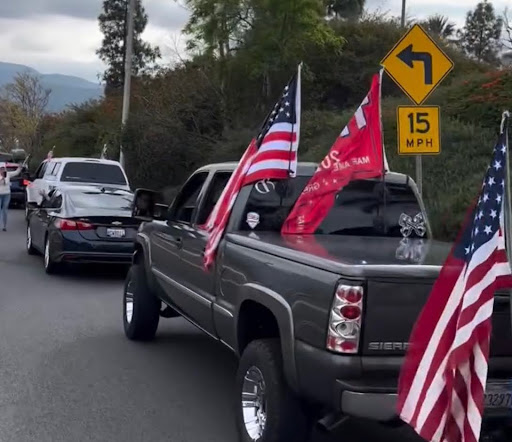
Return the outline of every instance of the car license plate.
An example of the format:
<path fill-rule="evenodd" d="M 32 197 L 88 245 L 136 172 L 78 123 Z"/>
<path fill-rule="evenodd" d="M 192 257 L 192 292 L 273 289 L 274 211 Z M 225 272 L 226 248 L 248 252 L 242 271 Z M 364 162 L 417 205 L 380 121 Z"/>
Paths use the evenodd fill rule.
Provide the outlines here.
<path fill-rule="evenodd" d="M 107 236 L 111 238 L 124 238 L 126 234 L 125 229 L 113 228 L 108 228 L 107 231 Z"/>
<path fill-rule="evenodd" d="M 512 383 L 502 382 L 504 383 L 493 383 L 488 385 L 485 396 L 485 408 L 490 409 L 508 409 L 512 410 Z"/>

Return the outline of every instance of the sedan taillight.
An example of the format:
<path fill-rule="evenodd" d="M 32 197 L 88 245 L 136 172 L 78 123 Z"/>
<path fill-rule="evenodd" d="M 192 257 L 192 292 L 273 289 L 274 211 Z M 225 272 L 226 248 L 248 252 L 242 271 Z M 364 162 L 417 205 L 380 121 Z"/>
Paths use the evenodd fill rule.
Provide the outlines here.
<path fill-rule="evenodd" d="M 92 230 L 94 229 L 93 225 L 83 222 L 64 219 L 56 219 L 55 224 L 56 228 L 62 231 L 71 231 L 80 230 L 78 231 Z"/>
<path fill-rule="evenodd" d="M 337 288 L 331 310 L 330 315 L 327 339 L 327 349 L 338 353 L 353 354 L 357 353 L 359 349 L 359 345 L 363 310 L 363 304 L 364 288 L 360 286 L 352 286 L 340 284 Z"/>

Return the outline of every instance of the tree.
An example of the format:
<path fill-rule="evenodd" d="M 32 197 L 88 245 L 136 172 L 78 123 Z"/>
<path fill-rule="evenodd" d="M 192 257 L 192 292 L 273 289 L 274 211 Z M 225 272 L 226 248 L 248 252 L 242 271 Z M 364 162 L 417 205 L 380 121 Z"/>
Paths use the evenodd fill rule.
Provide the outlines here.
<path fill-rule="evenodd" d="M 366 0 L 325 0 L 328 15 L 333 16 L 337 18 L 357 18 L 361 16 L 363 12 Z"/>
<path fill-rule="evenodd" d="M 13 82 L 5 86 L 3 90 L 3 96 L 0 102 L 0 112 L 4 120 L 3 124 L 4 128 L 4 135 L 18 140 L 21 146 L 26 149 L 29 153 L 33 153 L 40 148 L 40 126 L 45 114 L 51 92 L 51 89 L 45 89 L 42 85 L 38 76 L 27 72 L 17 74 Z"/>
<path fill-rule="evenodd" d="M 125 69 L 125 48 L 128 6 L 129 0 L 103 0 L 103 11 L 98 17 L 100 29 L 104 36 L 101 48 L 96 51 L 102 61 L 106 63 L 107 68 L 103 75 L 107 91 L 121 88 L 124 83 Z M 148 17 L 140 0 L 136 0 L 136 5 L 134 17 L 134 30 L 132 75 L 136 76 L 140 73 L 150 64 L 155 62 L 160 56 L 160 51 L 158 47 L 153 47 L 142 40 L 141 35 L 148 24 Z"/>
<path fill-rule="evenodd" d="M 191 37 L 187 42 L 187 48 L 192 51 L 196 50 L 203 51 L 204 53 L 215 56 L 222 60 L 226 58 L 230 53 L 232 49 L 239 45 L 241 39 L 245 31 L 252 26 L 250 14 L 250 2 L 243 0 L 185 0 L 185 4 L 192 11 L 191 16 L 183 32 Z"/>
<path fill-rule="evenodd" d="M 462 31 L 459 32 L 460 44 L 464 51 L 469 55 L 477 59 L 477 60 L 495 64 L 498 60 L 498 55 L 501 48 L 501 34 L 503 26 L 503 18 L 496 16 L 493 4 L 485 0 L 479 3 L 474 10 L 467 13 L 465 25 Z"/>
<path fill-rule="evenodd" d="M 505 51 L 502 57 L 502 61 L 507 65 L 512 65 L 512 20 L 509 15 L 510 15 L 510 10 L 506 7 L 503 14 L 503 18 L 505 33 L 503 40 L 503 44 Z"/>
<path fill-rule="evenodd" d="M 427 19 L 424 23 L 425 27 L 430 34 L 441 39 L 447 40 L 453 37 L 455 33 L 456 29 L 456 25 L 448 20 L 449 18 L 440 14 L 436 14 L 427 18 Z"/>

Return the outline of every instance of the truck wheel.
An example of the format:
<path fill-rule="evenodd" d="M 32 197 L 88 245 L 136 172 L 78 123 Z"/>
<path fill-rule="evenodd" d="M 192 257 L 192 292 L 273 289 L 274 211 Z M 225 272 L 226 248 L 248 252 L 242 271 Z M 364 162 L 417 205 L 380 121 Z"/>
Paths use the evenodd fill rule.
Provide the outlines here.
<path fill-rule="evenodd" d="M 236 408 L 235 412 L 237 428 L 241 442 L 306 442 L 310 437 L 312 426 L 299 400 L 287 385 L 282 368 L 282 358 L 279 340 L 273 339 L 252 341 L 242 355 L 236 377 Z"/>
<path fill-rule="evenodd" d="M 125 334 L 131 340 L 150 340 L 154 338 L 158 327 L 160 315 L 161 301 L 152 294 L 148 286 L 143 265 L 136 263 L 130 269 L 127 276 L 124 289 L 123 304 L 123 321 Z"/>

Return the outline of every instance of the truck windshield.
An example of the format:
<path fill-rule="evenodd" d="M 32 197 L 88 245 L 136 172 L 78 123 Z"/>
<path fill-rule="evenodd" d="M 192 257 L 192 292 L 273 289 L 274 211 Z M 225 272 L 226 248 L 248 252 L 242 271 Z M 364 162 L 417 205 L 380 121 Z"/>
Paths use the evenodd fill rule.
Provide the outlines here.
<path fill-rule="evenodd" d="M 336 195 L 335 202 L 329 213 L 317 230 L 316 234 L 402 237 L 402 224 L 406 224 L 411 237 L 422 236 L 420 226 L 424 228 L 423 215 L 421 207 L 411 187 L 406 183 L 386 183 L 385 188 L 381 181 L 371 180 L 358 180 L 350 183 Z M 282 181 L 261 182 L 254 185 L 251 191 L 244 215 L 241 221 L 240 230 L 271 231 L 279 232 L 292 207 L 309 180 L 309 177 L 298 177 L 293 179 Z M 254 228 L 256 218 L 259 222 Z"/>

